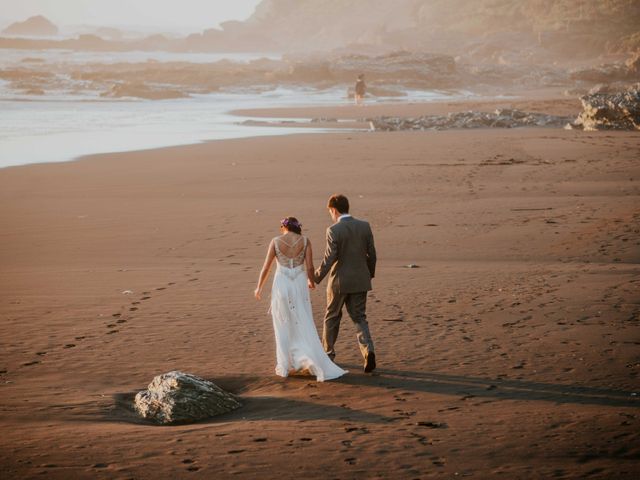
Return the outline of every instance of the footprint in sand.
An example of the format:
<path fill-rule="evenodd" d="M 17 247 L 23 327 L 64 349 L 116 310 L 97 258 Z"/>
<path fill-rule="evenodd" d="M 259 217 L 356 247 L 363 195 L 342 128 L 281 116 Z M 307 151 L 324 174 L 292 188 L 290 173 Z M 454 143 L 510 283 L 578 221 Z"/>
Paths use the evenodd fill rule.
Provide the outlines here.
<path fill-rule="evenodd" d="M 424 421 L 420 421 L 416 423 L 416 425 L 417 426 L 425 427 L 433 429 L 444 429 L 448 428 L 447 424 L 442 422 Z"/>
<path fill-rule="evenodd" d="M 40 363 L 40 361 L 32 361 L 30 362 L 24 363 L 23 366 L 30 366 L 35 365 Z"/>
<path fill-rule="evenodd" d="M 345 427 L 345 432 L 350 433 L 357 432 L 361 434 L 368 434 L 369 432 L 369 430 L 365 427 Z"/>
<path fill-rule="evenodd" d="M 70 344 L 66 344 L 63 348 L 65 349 L 74 348 L 76 345 L 72 343 L 68 343 Z"/>
<path fill-rule="evenodd" d="M 411 433 L 411 435 L 417 439 L 417 441 L 423 445 L 432 445 L 433 443 L 426 437 L 422 435 L 415 433 Z"/>

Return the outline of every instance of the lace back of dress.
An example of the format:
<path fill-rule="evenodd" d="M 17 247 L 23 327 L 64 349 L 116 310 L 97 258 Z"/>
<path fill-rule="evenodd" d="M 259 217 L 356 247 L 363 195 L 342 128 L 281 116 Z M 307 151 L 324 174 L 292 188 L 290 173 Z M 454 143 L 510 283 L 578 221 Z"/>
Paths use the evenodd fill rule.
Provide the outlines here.
<path fill-rule="evenodd" d="M 306 237 L 300 236 L 296 241 L 291 244 L 288 243 L 281 238 L 274 238 L 274 244 L 277 261 L 281 266 L 289 268 L 294 268 L 304 264 L 307 242 Z M 299 244 L 302 239 L 302 248 L 296 248 Z"/>

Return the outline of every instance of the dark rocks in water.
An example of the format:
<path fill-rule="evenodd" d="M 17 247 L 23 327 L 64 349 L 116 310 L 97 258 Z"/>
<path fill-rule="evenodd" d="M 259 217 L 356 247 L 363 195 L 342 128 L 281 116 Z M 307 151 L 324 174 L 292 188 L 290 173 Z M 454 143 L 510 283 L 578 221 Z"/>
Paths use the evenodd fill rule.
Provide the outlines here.
<path fill-rule="evenodd" d="M 338 119 L 337 118 L 329 117 L 316 117 L 318 118 L 313 118 L 309 121 L 312 123 L 337 123 Z"/>
<path fill-rule="evenodd" d="M 443 116 L 439 115 L 422 116 L 417 118 L 383 117 L 368 119 L 372 130 L 381 131 L 420 130 L 427 130 L 432 129 L 437 130 L 461 128 L 504 128 L 527 127 L 562 127 L 571 121 L 571 117 L 556 116 L 537 113 L 531 113 L 509 109 L 499 109 L 492 113 L 470 111 L 466 112 L 451 113 Z"/>
<path fill-rule="evenodd" d="M 398 51 L 377 56 L 355 55 L 342 55 L 331 62 L 331 69 L 340 76 L 346 76 L 350 79 L 355 78 L 356 75 L 364 72 L 379 79 L 391 77 L 398 78 L 416 78 L 420 79 L 434 77 L 455 75 L 457 71 L 454 57 L 447 55 L 419 52 Z"/>
<path fill-rule="evenodd" d="M 331 70 L 329 63 L 325 61 L 314 62 L 293 61 L 289 67 L 288 74 L 282 76 L 288 80 L 292 80 L 312 83 L 329 80 L 334 80 L 334 76 Z"/>
<path fill-rule="evenodd" d="M 310 83 L 329 82 L 337 83 L 346 82 L 355 82 L 357 75 L 364 73 L 379 83 L 388 84 L 431 86 L 448 86 L 460 84 L 461 80 L 457 70 L 454 58 L 448 55 L 435 54 L 420 52 L 400 51 L 382 55 L 374 56 L 352 54 L 323 56 L 318 58 L 292 55 L 285 56 L 285 60 L 289 63 L 288 73 L 278 75 L 279 80 L 292 81 L 302 81 Z"/>
<path fill-rule="evenodd" d="M 625 65 L 617 64 L 607 64 L 596 67 L 572 71 L 569 75 L 570 80 L 594 83 L 605 83 L 617 81 L 622 81 L 630 79 L 628 70 Z"/>
<path fill-rule="evenodd" d="M 162 87 L 151 86 L 147 84 L 139 83 L 117 83 L 112 86 L 111 89 L 101 94 L 102 97 L 120 98 L 125 97 L 130 97 L 154 100 L 185 98 L 190 96 L 186 93 L 179 90 Z"/>
<path fill-rule="evenodd" d="M 32 88 L 25 90 L 24 94 L 25 93 L 27 95 L 37 96 L 41 96 L 45 94 L 45 92 L 43 89 L 39 88 Z"/>
<path fill-rule="evenodd" d="M 160 424 L 186 423 L 193 422 L 230 412 L 240 407 L 240 403 L 235 396 L 223 390 L 213 383 L 193 375 L 177 371 L 173 371 L 155 377 L 149 385 L 147 390 L 141 391 L 136 395 L 134 405 L 136 412 L 144 418 Z"/>
<path fill-rule="evenodd" d="M 568 85 L 568 73 L 561 68 L 538 65 L 516 64 L 497 65 L 485 64 L 461 64 L 458 69 L 462 77 L 464 85 L 499 85 L 528 86 L 533 87 L 543 85 L 551 86 Z"/>
<path fill-rule="evenodd" d="M 640 75 L 640 51 L 638 51 L 630 57 L 625 61 L 625 65 L 630 73 Z"/>
<path fill-rule="evenodd" d="M 588 131 L 601 130 L 640 130 L 640 82 L 624 91 L 614 93 L 602 92 L 586 95 L 580 98 L 584 109 L 569 127 Z"/>
<path fill-rule="evenodd" d="M 579 97 L 588 93 L 589 93 L 587 89 L 583 88 L 571 88 L 565 90 L 564 93 L 565 96 L 574 97 Z"/>
<path fill-rule="evenodd" d="M 595 94 L 610 93 L 612 92 L 612 88 L 610 85 L 606 84 L 597 84 L 588 91 L 587 94 L 591 95 Z"/>
<path fill-rule="evenodd" d="M 12 35 L 35 36 L 55 36 L 58 32 L 58 27 L 43 16 L 39 15 L 37 16 L 33 16 L 22 22 L 16 22 L 10 25 L 2 31 L 2 33 Z"/>
<path fill-rule="evenodd" d="M 575 70 L 568 75 L 570 79 L 576 81 L 600 83 L 604 83 L 637 81 L 640 74 L 640 51 L 632 55 L 623 63 L 605 64 L 591 68 Z"/>

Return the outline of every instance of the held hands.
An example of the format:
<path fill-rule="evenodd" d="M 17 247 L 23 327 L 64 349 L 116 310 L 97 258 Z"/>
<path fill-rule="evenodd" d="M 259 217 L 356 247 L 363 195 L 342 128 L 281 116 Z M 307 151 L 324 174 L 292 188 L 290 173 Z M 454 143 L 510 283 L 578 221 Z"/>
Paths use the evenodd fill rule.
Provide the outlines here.
<path fill-rule="evenodd" d="M 312 290 L 316 289 L 315 288 L 315 282 L 313 280 L 309 279 L 307 279 L 308 288 Z"/>

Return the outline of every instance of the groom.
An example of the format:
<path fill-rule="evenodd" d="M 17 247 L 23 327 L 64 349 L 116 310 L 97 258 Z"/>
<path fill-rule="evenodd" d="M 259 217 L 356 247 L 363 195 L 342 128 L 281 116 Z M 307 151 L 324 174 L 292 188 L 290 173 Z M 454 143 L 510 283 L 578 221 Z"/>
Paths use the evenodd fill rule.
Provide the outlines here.
<path fill-rule="evenodd" d="M 339 330 L 343 305 L 356 326 L 359 348 L 365 360 L 364 371 L 368 373 L 376 369 L 376 362 L 373 343 L 366 318 L 366 306 L 367 292 L 372 289 L 371 280 L 375 275 L 376 257 L 373 235 L 369 223 L 352 217 L 349 213 L 349 201 L 345 196 L 336 194 L 329 198 L 328 209 L 331 217 L 335 223 L 327 229 L 325 255 L 322 263 L 314 273 L 315 282 L 320 283 L 325 276 L 329 274 L 327 290 L 327 307 L 324 320 L 323 337 L 323 347 L 331 359 L 335 358 L 335 344 Z"/>

